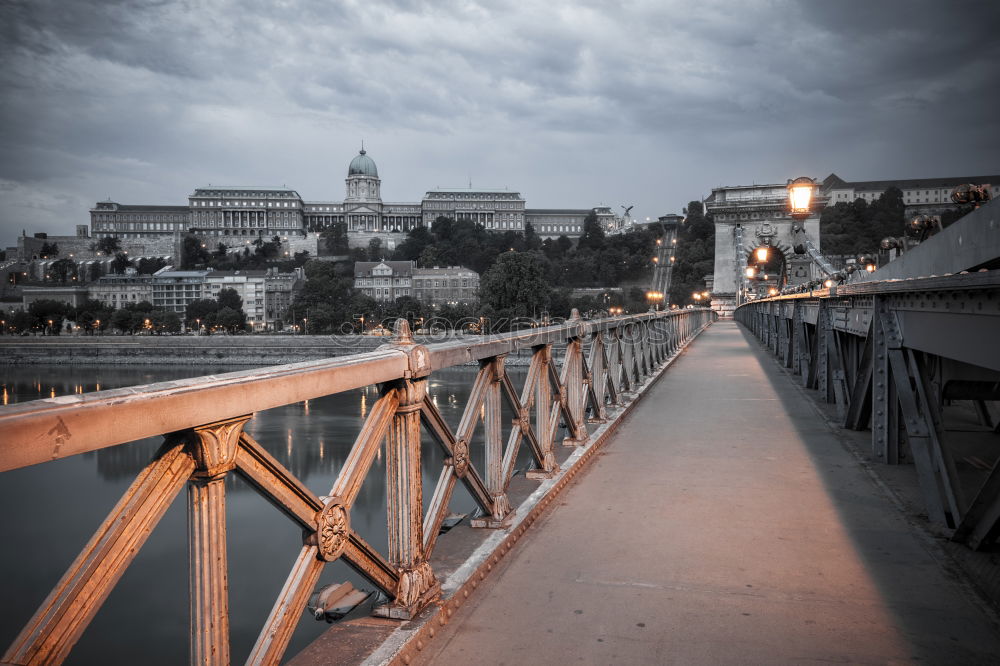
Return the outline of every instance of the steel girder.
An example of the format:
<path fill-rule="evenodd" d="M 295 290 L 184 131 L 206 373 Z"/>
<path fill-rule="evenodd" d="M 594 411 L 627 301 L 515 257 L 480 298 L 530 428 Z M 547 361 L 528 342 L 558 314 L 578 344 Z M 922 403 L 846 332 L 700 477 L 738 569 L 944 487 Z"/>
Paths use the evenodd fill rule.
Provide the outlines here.
<path fill-rule="evenodd" d="M 753 332 L 767 349 L 808 388 L 817 390 L 822 400 L 835 404 L 842 426 L 855 430 L 871 429 L 871 456 L 885 464 L 914 463 L 929 519 L 951 530 L 953 538 L 977 549 L 1000 537 L 1000 455 L 989 461 L 989 474 L 970 483 L 967 473 L 960 475 L 945 421 L 945 410 L 954 400 L 970 400 L 984 436 L 998 437 L 995 406 L 1000 399 L 1000 270 L 928 278 L 865 282 L 812 292 L 757 300 L 738 307 L 735 319 Z"/>

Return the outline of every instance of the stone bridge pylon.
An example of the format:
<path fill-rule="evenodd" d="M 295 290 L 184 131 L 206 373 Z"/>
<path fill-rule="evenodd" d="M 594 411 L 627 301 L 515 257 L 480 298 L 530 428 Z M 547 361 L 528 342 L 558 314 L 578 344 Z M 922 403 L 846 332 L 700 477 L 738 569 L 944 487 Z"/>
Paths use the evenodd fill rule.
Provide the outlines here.
<path fill-rule="evenodd" d="M 817 185 L 812 197 L 810 217 L 803 219 L 793 219 L 788 209 L 788 190 L 785 184 L 723 186 L 713 189 L 712 194 L 705 200 L 706 212 L 712 216 L 715 227 L 715 258 L 712 291 L 712 306 L 722 318 L 731 318 L 738 304 L 768 293 L 769 289 L 808 282 L 821 274 L 807 254 L 795 254 L 794 247 L 798 242 L 793 237 L 793 227 L 802 227 L 815 247 L 819 249 L 819 212 L 825 204 Z M 754 252 L 759 247 L 768 247 L 767 262 L 759 262 Z M 754 278 L 747 278 L 747 267 L 755 268 Z"/>

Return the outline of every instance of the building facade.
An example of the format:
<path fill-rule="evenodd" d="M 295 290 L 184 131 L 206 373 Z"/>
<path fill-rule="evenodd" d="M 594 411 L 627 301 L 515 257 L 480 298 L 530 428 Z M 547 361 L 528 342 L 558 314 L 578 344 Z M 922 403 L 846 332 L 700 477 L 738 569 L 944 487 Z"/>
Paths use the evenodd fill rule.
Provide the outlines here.
<path fill-rule="evenodd" d="M 435 306 L 447 305 L 470 304 L 478 300 L 479 281 L 480 275 L 470 269 L 459 266 L 454 267 L 414 268 L 412 272 L 412 292 L 415 298 Z"/>
<path fill-rule="evenodd" d="M 242 308 L 247 317 L 247 323 L 255 331 L 274 329 L 280 321 L 286 321 L 289 307 L 305 281 L 304 272 L 300 267 L 289 273 L 281 273 L 275 268 L 263 270 L 233 271 L 200 270 L 196 271 L 176 271 L 166 268 L 151 276 L 132 273 L 124 275 L 109 275 L 101 278 L 87 288 L 88 296 L 116 309 L 143 301 L 151 302 L 155 309 L 171 311 L 184 317 L 191 301 L 202 299 L 217 299 L 222 289 L 234 289 L 242 301 Z"/>
<path fill-rule="evenodd" d="M 902 193 L 907 219 L 921 214 L 938 217 L 946 210 L 954 209 L 954 204 L 951 200 L 951 192 L 956 186 L 969 183 L 989 186 L 992 198 L 1000 197 L 1000 175 L 965 177 L 867 181 L 846 182 L 835 174 L 831 174 L 822 182 L 822 191 L 829 205 L 861 199 L 871 203 L 876 200 L 890 187 L 897 187 Z"/>
<path fill-rule="evenodd" d="M 188 206 L 164 206 L 122 204 L 109 200 L 97 203 L 90 211 L 91 225 L 91 234 L 94 238 L 115 237 L 125 240 L 131 239 L 163 237 L 169 238 L 176 234 L 187 232 L 190 226 L 190 216 Z"/>
<path fill-rule="evenodd" d="M 391 302 L 400 297 L 412 295 L 412 277 L 415 261 L 382 261 L 378 262 L 354 262 L 354 287 L 366 295 L 379 302 Z"/>
<path fill-rule="evenodd" d="M 475 302 L 478 297 L 479 273 L 460 266 L 450 267 L 417 268 L 414 261 L 382 261 L 378 262 L 356 262 L 354 270 L 354 287 L 379 302 L 388 303 L 404 296 L 409 296 L 434 306 Z"/>
<path fill-rule="evenodd" d="M 469 221 L 479 224 L 491 231 L 523 231 L 525 220 L 525 200 L 518 192 L 496 189 L 483 189 L 475 190 L 474 189 L 445 188 L 428 191 L 421 202 L 423 225 L 429 227 L 440 216 L 450 217 L 458 221 Z"/>
<path fill-rule="evenodd" d="M 318 234 L 338 223 L 345 223 L 349 234 L 405 233 L 419 226 L 429 226 L 440 216 L 477 223 L 492 231 L 523 231 L 528 218 L 525 199 L 519 192 L 496 188 L 444 188 L 427 191 L 420 202 L 382 202 L 381 181 L 375 162 L 363 148 L 348 166 L 343 200 L 306 201 L 294 190 L 285 187 L 261 186 L 208 186 L 196 188 L 188 198 L 188 206 L 152 206 L 123 204 L 112 201 L 98 202 L 90 211 L 92 232 L 95 237 L 115 236 L 124 239 L 155 238 L 190 233 L 236 249 L 258 237 L 271 238 L 277 235 L 292 251 L 309 250 L 315 253 Z M 607 233 L 621 231 L 624 223 L 606 205 L 593 209 L 533 209 L 535 215 L 546 220 L 546 228 L 564 230 L 547 232 L 552 236 L 578 236 L 582 229 L 582 219 L 594 209 Z"/>
<path fill-rule="evenodd" d="M 128 305 L 134 305 L 144 301 L 152 303 L 153 299 L 152 281 L 153 276 L 136 274 L 135 269 L 128 269 L 127 273 L 123 275 L 113 274 L 105 275 L 87 286 L 90 299 L 99 301 L 105 305 L 115 309 L 120 309 Z"/>

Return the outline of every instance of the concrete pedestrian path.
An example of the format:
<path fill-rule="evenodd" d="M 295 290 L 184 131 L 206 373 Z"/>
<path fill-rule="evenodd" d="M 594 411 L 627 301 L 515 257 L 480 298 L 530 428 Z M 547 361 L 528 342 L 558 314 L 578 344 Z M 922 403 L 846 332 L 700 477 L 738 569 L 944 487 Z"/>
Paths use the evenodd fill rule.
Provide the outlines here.
<path fill-rule="evenodd" d="M 768 664 L 809 662 L 973 664 L 1000 663 L 1000 638 L 992 618 L 936 558 L 936 546 L 907 522 L 788 377 L 732 322 L 711 325 L 660 380 L 590 468 L 507 558 L 420 658 L 427 664 Z"/>

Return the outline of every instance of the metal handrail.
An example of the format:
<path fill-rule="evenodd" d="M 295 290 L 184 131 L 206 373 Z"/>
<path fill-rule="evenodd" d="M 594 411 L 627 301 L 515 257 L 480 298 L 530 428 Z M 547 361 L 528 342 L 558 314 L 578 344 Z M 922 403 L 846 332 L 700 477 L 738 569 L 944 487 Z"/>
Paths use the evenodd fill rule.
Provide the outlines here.
<path fill-rule="evenodd" d="M 566 445 L 586 445 L 590 437 L 586 423 L 616 418 L 611 408 L 622 405 L 657 368 L 715 318 L 711 310 L 697 309 L 585 321 L 576 316 L 559 325 L 430 345 L 415 344 L 405 320 L 398 321 L 394 339 L 382 349 L 357 355 L 29 402 L 0 408 L 4 444 L 0 449 L 0 470 L 10 470 L 157 435 L 165 437 L 159 452 L 138 476 L 3 657 L 3 663 L 59 663 L 64 660 L 175 497 L 188 487 L 191 631 L 190 662 L 202 664 L 229 663 L 225 479 L 233 471 L 303 529 L 303 545 L 247 663 L 270 664 L 279 662 L 325 565 L 340 558 L 386 594 L 390 602 L 375 609 L 375 615 L 401 619 L 411 618 L 441 593 L 429 561 L 455 485 L 462 482 L 484 514 L 472 526 L 503 529 L 513 514 L 507 493 L 519 447 L 526 443 L 536 466 L 528 478 L 547 479 L 559 471 L 553 450 L 561 421 L 567 430 Z M 243 430 L 255 412 L 366 386 L 379 383 L 381 391 L 328 495 L 317 496 Z M 385 441 L 388 553 L 382 555 L 351 528 L 351 511 L 369 468 Z M 427 379 L 435 370 L 473 362 L 480 366 L 458 429 L 451 429 L 427 393 Z M 421 482 L 421 425 L 446 455 L 428 511 L 423 510 Z M 531 348 L 531 362 L 520 393 L 504 368 L 507 354 Z M 481 420 L 486 458 L 482 471 L 473 464 L 469 448 Z M 516 416 L 504 444 L 501 402 Z M 552 357 L 554 344 L 566 346 L 561 365 Z"/>

